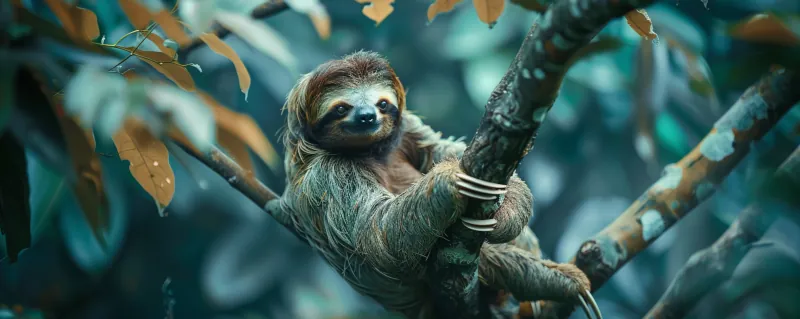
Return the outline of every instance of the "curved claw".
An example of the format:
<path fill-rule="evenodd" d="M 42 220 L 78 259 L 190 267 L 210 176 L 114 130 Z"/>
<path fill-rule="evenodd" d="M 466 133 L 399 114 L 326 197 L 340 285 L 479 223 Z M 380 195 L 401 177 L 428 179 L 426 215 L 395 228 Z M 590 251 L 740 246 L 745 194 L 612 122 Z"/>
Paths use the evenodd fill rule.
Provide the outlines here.
<path fill-rule="evenodd" d="M 462 189 L 458 191 L 458 192 L 463 195 L 469 197 L 481 200 L 493 200 L 497 199 L 497 196 L 492 196 L 482 195 L 466 190 Z"/>
<path fill-rule="evenodd" d="M 584 296 L 578 295 L 578 299 L 580 302 L 583 310 L 587 319 L 592 319 L 592 317 L 589 307 L 583 297 Z"/>
<path fill-rule="evenodd" d="M 456 183 L 459 188 L 459 193 L 469 197 L 481 200 L 494 200 L 498 198 L 498 195 L 504 195 L 507 191 L 507 186 L 499 184 L 484 181 L 467 175 L 462 173 L 455 174 L 461 180 Z"/>
<path fill-rule="evenodd" d="M 596 316 L 598 319 L 602 319 L 603 318 L 599 308 L 596 302 L 591 293 L 587 290 L 585 290 L 585 296 L 589 299 L 589 303 L 592 307 Z"/>
<path fill-rule="evenodd" d="M 597 319 L 603 319 L 602 315 L 596 302 L 592 295 L 588 290 L 584 290 L 584 292 L 577 296 L 582 305 L 582 307 L 588 319 L 592 319 L 591 313 L 593 313 Z M 592 311 L 588 308 L 590 304 Z M 588 301 L 588 306 L 587 303 L 587 299 Z"/>
<path fill-rule="evenodd" d="M 494 230 L 497 223 L 497 219 L 490 219 L 482 220 L 469 218 L 465 217 L 461 217 L 462 224 L 469 229 L 474 231 L 485 232 L 490 232 Z"/>

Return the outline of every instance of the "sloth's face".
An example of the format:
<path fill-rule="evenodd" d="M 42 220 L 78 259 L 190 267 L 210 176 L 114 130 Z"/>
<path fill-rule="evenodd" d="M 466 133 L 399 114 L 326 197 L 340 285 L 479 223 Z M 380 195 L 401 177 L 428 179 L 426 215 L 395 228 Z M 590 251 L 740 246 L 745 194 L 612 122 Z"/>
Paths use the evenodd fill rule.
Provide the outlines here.
<path fill-rule="evenodd" d="M 321 101 L 318 112 L 321 116 L 314 126 L 314 135 L 318 137 L 319 142 L 331 147 L 365 147 L 384 140 L 391 136 L 393 130 L 398 126 L 400 114 L 395 93 L 392 87 L 383 83 L 379 83 L 339 89 L 329 93 Z"/>

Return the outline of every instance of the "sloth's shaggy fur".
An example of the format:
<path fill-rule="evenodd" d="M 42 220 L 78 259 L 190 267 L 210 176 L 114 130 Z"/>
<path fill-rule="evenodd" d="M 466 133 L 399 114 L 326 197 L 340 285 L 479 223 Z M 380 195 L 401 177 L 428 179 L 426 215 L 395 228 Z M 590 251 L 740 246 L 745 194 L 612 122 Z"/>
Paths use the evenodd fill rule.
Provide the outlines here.
<path fill-rule="evenodd" d="M 456 174 L 462 172 L 458 160 L 467 146 L 461 141 L 443 137 L 405 109 L 405 93 L 395 73 L 384 59 L 375 53 L 358 52 L 322 65 L 302 78 L 289 94 L 285 107 L 288 118 L 283 137 L 286 150 L 287 189 L 280 203 L 298 232 L 358 291 L 372 297 L 389 310 L 400 312 L 411 318 L 427 318 L 432 316 L 428 287 L 425 281 L 425 261 L 434 244 L 465 210 L 466 198 L 457 192 Z M 489 244 L 484 244 L 479 271 L 484 284 L 518 294 L 517 299 L 572 296 L 581 286 L 561 271 L 555 271 L 530 251 L 538 251 L 538 243 L 526 225 L 532 213 L 532 196 L 526 184 L 515 175 L 508 186 L 508 192 L 497 204 L 497 228 L 488 237 Z M 335 100 L 337 92 L 369 85 L 391 91 L 395 104 L 381 123 L 391 129 L 391 133 L 375 137 L 366 148 L 350 149 L 342 148 L 341 138 L 335 145 L 329 143 L 331 136 L 321 136 L 317 124 L 329 111 L 328 101 Z M 325 134 L 339 134 L 334 121 Z"/>

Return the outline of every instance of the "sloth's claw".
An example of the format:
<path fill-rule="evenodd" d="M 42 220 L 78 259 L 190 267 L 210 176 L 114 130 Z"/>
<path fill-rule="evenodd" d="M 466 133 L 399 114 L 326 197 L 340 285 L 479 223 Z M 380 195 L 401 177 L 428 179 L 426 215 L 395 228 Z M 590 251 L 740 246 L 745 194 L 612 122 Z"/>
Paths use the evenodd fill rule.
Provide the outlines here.
<path fill-rule="evenodd" d="M 596 302 L 592 295 L 588 290 L 584 290 L 578 297 L 578 298 L 581 303 L 583 309 L 588 319 L 592 319 L 592 312 L 597 319 L 603 319 L 602 315 Z M 591 310 L 590 312 L 589 305 L 591 305 Z M 588 305 L 586 304 L 588 299 Z"/>
<path fill-rule="evenodd" d="M 485 232 L 489 232 L 494 230 L 497 223 L 497 219 L 490 219 L 482 220 L 469 218 L 465 217 L 461 217 L 462 224 L 469 229 L 474 231 Z"/>
<path fill-rule="evenodd" d="M 582 308 L 583 312 L 584 312 L 587 319 L 592 319 L 592 317 L 589 307 L 584 299 L 581 295 L 578 295 L 578 300 L 580 301 Z"/>
<path fill-rule="evenodd" d="M 507 185 L 500 184 L 484 181 L 470 176 L 462 173 L 457 173 L 456 175 L 460 178 L 469 182 L 483 186 L 488 188 L 492 188 L 503 189 L 507 188 Z"/>
<path fill-rule="evenodd" d="M 462 173 L 455 174 L 460 180 L 456 182 L 456 183 L 459 188 L 459 193 L 465 196 L 481 200 L 493 200 L 497 199 L 499 195 L 504 195 L 507 191 L 507 186 L 505 185 L 488 182 L 472 177 Z"/>

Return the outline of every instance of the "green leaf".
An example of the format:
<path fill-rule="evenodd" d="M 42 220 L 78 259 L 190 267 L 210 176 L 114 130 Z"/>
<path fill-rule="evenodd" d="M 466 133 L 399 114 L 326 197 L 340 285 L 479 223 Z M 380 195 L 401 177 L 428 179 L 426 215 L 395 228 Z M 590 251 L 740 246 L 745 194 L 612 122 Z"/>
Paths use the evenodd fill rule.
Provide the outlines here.
<path fill-rule="evenodd" d="M 32 236 L 34 241 L 42 237 L 54 223 L 55 214 L 69 186 L 67 185 L 63 176 L 54 172 L 40 161 L 35 155 L 29 153 L 27 158 L 29 169 L 29 178 L 31 186 L 30 201 L 32 214 L 31 215 L 31 222 Z"/>
<path fill-rule="evenodd" d="M 264 23 L 256 20 L 247 15 L 242 15 L 224 11 L 218 11 L 215 15 L 216 21 L 256 49 L 269 56 L 294 73 L 297 65 L 295 58 L 289 50 L 287 41 L 278 33 Z"/>
<path fill-rule="evenodd" d="M 209 31 L 213 23 L 214 16 L 214 12 L 219 9 L 216 4 L 222 1 L 194 0 L 182 0 L 182 1 L 178 8 L 179 18 L 188 25 L 192 33 L 199 34 L 204 33 Z"/>

